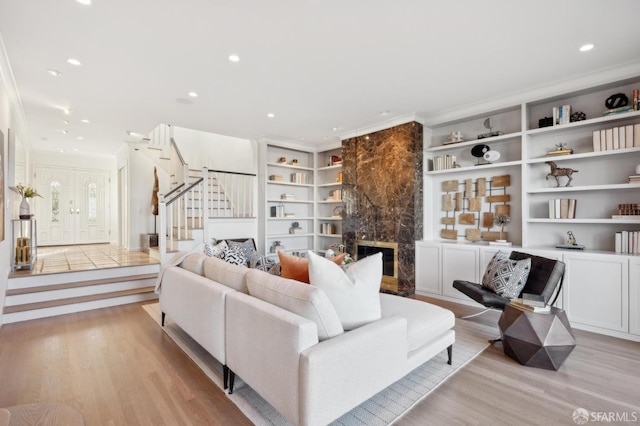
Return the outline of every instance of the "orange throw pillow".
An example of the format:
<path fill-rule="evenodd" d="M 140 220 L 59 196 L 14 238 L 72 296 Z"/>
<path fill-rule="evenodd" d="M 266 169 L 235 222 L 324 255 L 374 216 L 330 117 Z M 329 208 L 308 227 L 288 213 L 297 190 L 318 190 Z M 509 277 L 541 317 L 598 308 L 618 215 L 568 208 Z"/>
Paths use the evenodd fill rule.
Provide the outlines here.
<path fill-rule="evenodd" d="M 278 253 L 281 266 L 281 277 L 295 280 L 306 283 L 310 283 L 309 273 L 308 259 L 292 255 L 281 250 L 276 253 Z M 332 261 L 338 265 L 342 265 L 347 253 L 343 253 L 330 259 Z"/>

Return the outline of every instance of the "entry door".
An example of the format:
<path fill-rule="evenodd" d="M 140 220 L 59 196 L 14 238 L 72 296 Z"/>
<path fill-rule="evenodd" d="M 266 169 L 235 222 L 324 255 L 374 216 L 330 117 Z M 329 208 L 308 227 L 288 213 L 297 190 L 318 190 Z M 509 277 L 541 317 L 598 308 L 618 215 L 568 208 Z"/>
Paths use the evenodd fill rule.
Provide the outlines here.
<path fill-rule="evenodd" d="M 62 245 L 109 242 L 109 172 L 51 167 L 47 166 L 35 166 L 36 187 L 43 198 L 37 199 L 35 209 L 38 222 L 38 245 Z"/>

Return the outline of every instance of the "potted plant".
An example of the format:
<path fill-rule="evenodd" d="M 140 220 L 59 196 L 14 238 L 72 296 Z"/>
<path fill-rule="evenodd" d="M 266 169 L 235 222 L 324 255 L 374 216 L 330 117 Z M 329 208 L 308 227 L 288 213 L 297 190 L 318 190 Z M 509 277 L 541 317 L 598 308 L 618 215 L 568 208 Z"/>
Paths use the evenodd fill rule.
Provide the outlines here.
<path fill-rule="evenodd" d="M 42 197 L 35 188 L 19 183 L 16 187 L 17 192 L 22 196 L 22 200 L 20 204 L 19 211 L 19 219 L 31 219 L 30 206 L 28 202 L 28 198 L 33 198 L 37 196 Z"/>

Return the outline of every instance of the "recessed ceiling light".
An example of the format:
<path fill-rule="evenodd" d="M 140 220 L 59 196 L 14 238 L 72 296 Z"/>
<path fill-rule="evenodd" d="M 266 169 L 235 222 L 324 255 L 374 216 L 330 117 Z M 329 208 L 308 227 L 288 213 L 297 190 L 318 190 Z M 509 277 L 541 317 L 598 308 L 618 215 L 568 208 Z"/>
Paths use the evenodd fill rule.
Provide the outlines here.
<path fill-rule="evenodd" d="M 68 134 L 68 131 L 66 130 L 62 130 L 61 132 L 66 135 Z"/>
<path fill-rule="evenodd" d="M 191 92 L 188 92 L 188 96 L 193 97 L 193 98 L 198 97 L 198 96 L 197 92 L 193 91 L 189 91 Z"/>
<path fill-rule="evenodd" d="M 273 113 L 269 113 L 268 112 L 267 117 L 272 118 L 276 117 L 275 116 L 275 114 Z"/>
<path fill-rule="evenodd" d="M 77 148 L 73 148 L 74 153 L 75 152 L 78 152 L 80 150 Z"/>
<path fill-rule="evenodd" d="M 68 120 L 64 120 L 63 122 L 65 125 L 69 125 L 70 122 Z"/>
<path fill-rule="evenodd" d="M 86 119 L 82 119 L 81 122 L 84 123 L 90 123 L 90 120 Z"/>
<path fill-rule="evenodd" d="M 64 149 L 60 149 L 61 154 L 62 153 L 65 153 Z"/>
<path fill-rule="evenodd" d="M 76 66 L 80 66 L 82 65 L 80 61 L 77 59 L 73 58 L 69 58 L 68 60 L 67 58 L 67 62 L 72 65 Z"/>
<path fill-rule="evenodd" d="M 55 77 L 60 76 L 62 73 L 60 71 L 53 69 L 47 69 L 46 72 Z"/>
<path fill-rule="evenodd" d="M 84 5 L 91 5 L 91 0 L 76 0 L 76 2 L 77 2 Z"/>
<path fill-rule="evenodd" d="M 71 111 L 67 108 L 65 108 L 64 107 L 63 112 L 65 115 L 69 115 Z"/>
<path fill-rule="evenodd" d="M 232 62 L 239 62 L 240 59 L 238 55 L 234 54 L 232 54 L 227 58 Z"/>
<path fill-rule="evenodd" d="M 78 136 L 77 139 L 80 140 L 84 140 L 84 137 L 80 136 Z"/>
<path fill-rule="evenodd" d="M 336 131 L 340 128 L 338 127 L 334 127 L 333 126 L 332 131 Z"/>
<path fill-rule="evenodd" d="M 586 52 L 591 50 L 594 48 L 594 44 L 588 43 L 589 44 L 585 44 L 579 48 L 580 52 Z"/>

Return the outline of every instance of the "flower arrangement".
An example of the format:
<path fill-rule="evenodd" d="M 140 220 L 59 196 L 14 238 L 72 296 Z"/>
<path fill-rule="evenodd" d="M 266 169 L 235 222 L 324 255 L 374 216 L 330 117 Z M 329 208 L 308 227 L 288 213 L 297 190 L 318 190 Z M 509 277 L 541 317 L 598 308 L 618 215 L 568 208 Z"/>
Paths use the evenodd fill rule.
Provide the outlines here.
<path fill-rule="evenodd" d="M 30 186 L 19 183 L 16 187 L 18 193 L 24 198 L 33 198 L 37 196 L 41 197 L 43 196 L 39 194 L 35 188 L 30 187 Z"/>

